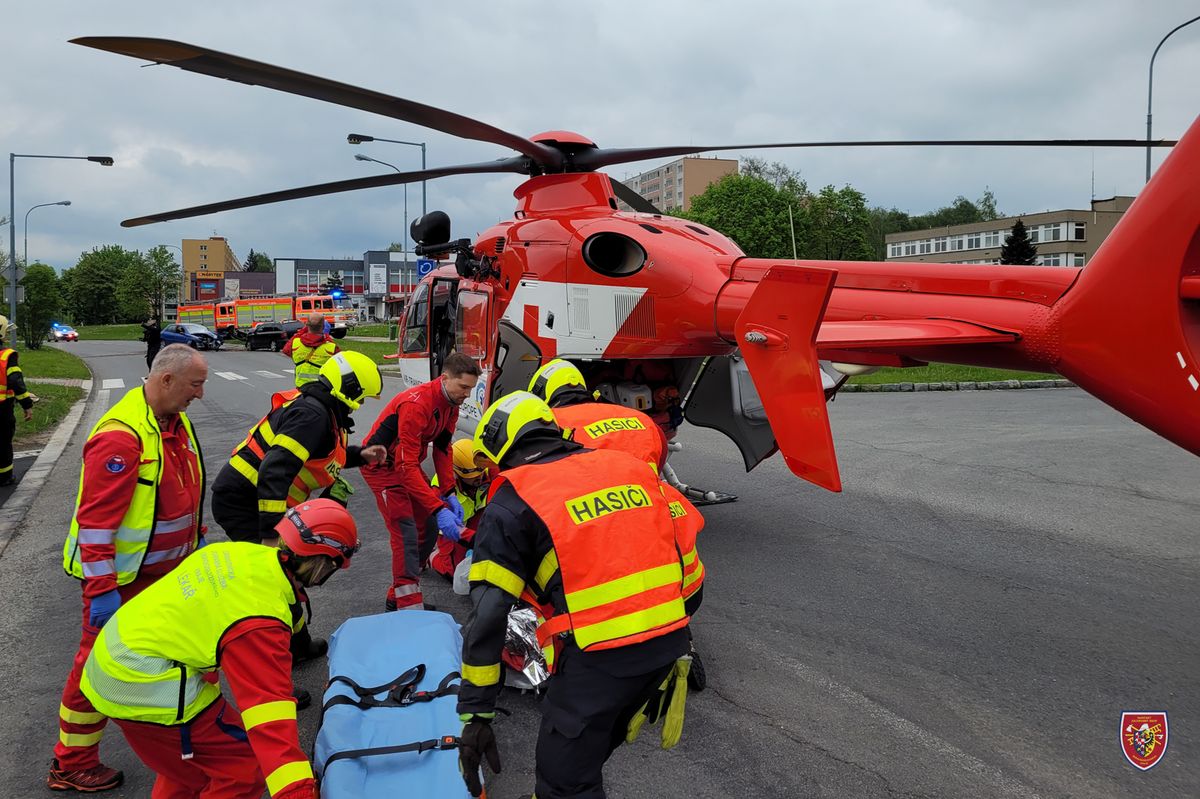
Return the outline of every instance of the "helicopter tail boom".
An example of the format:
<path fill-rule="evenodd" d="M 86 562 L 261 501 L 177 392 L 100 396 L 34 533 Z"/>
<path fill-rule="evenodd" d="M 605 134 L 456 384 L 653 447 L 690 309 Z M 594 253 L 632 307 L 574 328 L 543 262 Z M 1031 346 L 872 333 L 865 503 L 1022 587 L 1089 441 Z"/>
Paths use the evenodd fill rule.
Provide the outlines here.
<path fill-rule="evenodd" d="M 1200 455 L 1200 290 L 1200 190 L 1195 179 L 1200 170 L 1200 119 L 1191 127 L 1117 225 L 1068 292 L 1053 306 L 1053 318 L 1061 348 L 1056 370 L 1100 399 L 1187 450 Z"/>

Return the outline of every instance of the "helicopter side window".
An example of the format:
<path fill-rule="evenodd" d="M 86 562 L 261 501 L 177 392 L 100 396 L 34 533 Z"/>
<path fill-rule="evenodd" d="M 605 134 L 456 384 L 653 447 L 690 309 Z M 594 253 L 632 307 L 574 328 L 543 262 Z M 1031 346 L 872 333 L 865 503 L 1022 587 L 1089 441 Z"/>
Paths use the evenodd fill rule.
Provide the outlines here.
<path fill-rule="evenodd" d="M 458 296 L 458 307 L 455 319 L 455 349 L 460 352 L 478 361 L 484 361 L 487 356 L 487 317 L 488 297 L 487 293 L 472 291 L 459 291 Z"/>
<path fill-rule="evenodd" d="M 418 287 L 405 316 L 405 328 L 402 349 L 404 353 L 418 353 L 425 352 L 427 348 L 427 327 L 429 288 L 429 283 L 422 283 Z"/>

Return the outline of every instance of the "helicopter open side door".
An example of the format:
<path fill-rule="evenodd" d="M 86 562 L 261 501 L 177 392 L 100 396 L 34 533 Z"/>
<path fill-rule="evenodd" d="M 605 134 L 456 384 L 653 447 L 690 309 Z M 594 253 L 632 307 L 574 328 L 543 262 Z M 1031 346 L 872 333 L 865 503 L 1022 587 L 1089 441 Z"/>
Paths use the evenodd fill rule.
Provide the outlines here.
<path fill-rule="evenodd" d="M 406 385 L 414 385 L 428 381 L 440 374 L 445 358 L 453 351 L 455 344 L 455 320 L 457 313 L 458 278 L 437 278 L 418 285 L 404 313 L 398 359 Z"/>

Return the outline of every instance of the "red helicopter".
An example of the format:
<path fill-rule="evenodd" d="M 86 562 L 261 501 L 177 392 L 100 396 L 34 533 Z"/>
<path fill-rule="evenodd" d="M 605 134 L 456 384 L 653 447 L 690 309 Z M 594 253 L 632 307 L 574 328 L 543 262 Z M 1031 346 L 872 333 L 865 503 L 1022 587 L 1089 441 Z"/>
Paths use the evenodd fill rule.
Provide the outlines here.
<path fill-rule="evenodd" d="M 842 486 L 825 406 L 852 372 L 865 367 L 913 366 L 935 361 L 1058 373 L 1172 442 L 1200 455 L 1200 194 L 1193 185 L 1200 166 L 1200 122 L 1179 141 L 1150 141 L 1153 146 L 1177 146 L 1086 268 L 758 259 L 745 257 L 733 240 L 705 226 L 661 214 L 638 195 L 598 170 L 615 164 L 715 150 L 831 146 L 1148 146 L 1145 140 L 846 142 L 603 149 L 579 134 L 555 130 L 526 138 L 439 108 L 170 40 L 90 36 L 75 43 L 208 75 L 297 94 L 396 118 L 461 137 L 501 144 L 520 154 L 494 161 L 345 180 L 264 194 L 127 220 L 127 227 L 324 194 L 414 182 L 450 175 L 511 172 L 530 176 L 517 189 L 514 219 L 494 225 L 474 240 L 451 240 L 449 217 L 436 211 L 412 223 L 419 254 L 452 254 L 456 260 L 423 278 L 406 310 L 397 358 L 411 383 L 430 379 L 452 348 L 478 358 L 486 373 L 463 415 L 476 420 L 490 401 L 525 386 L 542 362 L 557 356 L 578 362 L 594 387 L 611 399 L 652 411 L 669 430 L 686 420 L 724 432 L 738 445 L 748 470 L 778 449 L 794 474 L 835 492 Z M 619 211 L 618 200 L 636 210 Z"/>

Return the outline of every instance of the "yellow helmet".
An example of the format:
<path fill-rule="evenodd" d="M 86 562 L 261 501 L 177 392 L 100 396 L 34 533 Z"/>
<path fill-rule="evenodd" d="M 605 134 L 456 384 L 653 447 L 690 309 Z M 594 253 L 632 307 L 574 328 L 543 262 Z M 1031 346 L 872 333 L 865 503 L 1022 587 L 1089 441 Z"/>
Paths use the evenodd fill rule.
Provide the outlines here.
<path fill-rule="evenodd" d="M 343 351 L 332 356 L 320 369 L 319 375 L 329 387 L 332 396 L 346 404 L 351 411 L 357 410 L 366 397 L 378 398 L 382 391 L 382 379 L 377 365 L 366 355 L 353 351 Z"/>
<path fill-rule="evenodd" d="M 528 392 L 518 391 L 507 395 L 490 405 L 477 426 L 472 450 L 483 455 L 496 464 L 500 464 L 512 445 L 528 435 L 541 432 L 561 437 L 562 431 L 555 422 L 553 413 L 545 401 Z"/>
<path fill-rule="evenodd" d="M 475 452 L 472 439 L 460 439 L 452 444 L 452 453 L 453 469 L 457 478 L 465 480 L 478 480 L 486 474 L 486 469 L 477 465 Z"/>
<path fill-rule="evenodd" d="M 561 359 L 554 359 L 542 366 L 532 377 L 528 391 L 544 399 L 547 403 L 552 404 L 557 393 L 564 390 L 577 389 L 586 395 L 587 387 L 586 381 L 578 368 L 568 361 Z"/>

